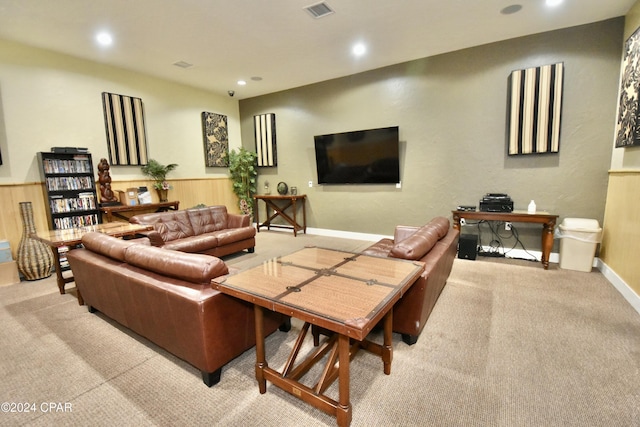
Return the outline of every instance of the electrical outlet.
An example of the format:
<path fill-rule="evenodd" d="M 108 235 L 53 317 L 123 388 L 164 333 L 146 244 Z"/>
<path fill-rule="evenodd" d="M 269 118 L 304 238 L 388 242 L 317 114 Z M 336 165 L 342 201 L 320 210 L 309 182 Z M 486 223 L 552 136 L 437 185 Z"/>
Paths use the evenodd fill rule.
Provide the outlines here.
<path fill-rule="evenodd" d="M 466 220 L 463 218 L 462 217 L 459 221 L 461 226 L 465 226 L 466 224 Z"/>
<path fill-rule="evenodd" d="M 313 183 L 310 179 L 310 181 L 308 181 L 308 184 L 309 188 L 313 187 Z"/>
<path fill-rule="evenodd" d="M 512 228 L 512 223 L 510 222 L 505 222 L 505 229 L 506 231 L 510 231 Z"/>

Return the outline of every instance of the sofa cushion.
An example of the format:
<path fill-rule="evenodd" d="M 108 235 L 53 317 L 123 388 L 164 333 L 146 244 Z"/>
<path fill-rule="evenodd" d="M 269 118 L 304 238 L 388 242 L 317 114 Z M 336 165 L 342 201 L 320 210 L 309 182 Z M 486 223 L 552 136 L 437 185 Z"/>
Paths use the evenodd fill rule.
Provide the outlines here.
<path fill-rule="evenodd" d="M 82 242 L 85 247 L 90 250 L 116 260 L 123 261 L 125 260 L 125 253 L 128 248 L 134 245 L 148 245 L 148 239 L 141 239 L 125 240 L 114 238 L 103 233 L 94 232 L 90 232 L 83 235 Z"/>
<path fill-rule="evenodd" d="M 225 263 L 218 258 L 212 256 L 206 255 L 187 253 L 149 246 L 141 246 L 129 249 L 125 253 L 125 261 L 131 265 L 167 276 L 188 281 L 194 283 L 208 283 L 214 278 L 224 275 L 228 273 L 228 269 Z"/>
<path fill-rule="evenodd" d="M 256 229 L 253 227 L 244 227 L 242 228 L 228 229 L 219 231 L 213 234 L 217 237 L 219 246 L 225 245 L 232 244 L 239 241 L 252 238 L 256 235 Z"/>
<path fill-rule="evenodd" d="M 450 224 L 448 219 L 443 217 L 436 217 L 427 224 L 420 228 L 409 237 L 399 242 L 396 242 L 390 252 L 389 256 L 409 260 L 416 260 L 420 259 L 443 237 L 447 234 Z"/>
<path fill-rule="evenodd" d="M 186 211 L 188 215 L 194 234 L 197 235 L 213 232 L 227 228 L 228 219 L 228 215 L 226 206 L 212 206 L 196 209 L 190 209 Z"/>
<path fill-rule="evenodd" d="M 165 242 L 192 236 L 195 234 L 191 225 L 188 215 L 186 211 L 169 211 L 167 212 L 137 215 L 130 219 L 130 223 L 153 225 L 155 230 L 159 233 Z"/>
<path fill-rule="evenodd" d="M 173 250 L 192 253 L 200 253 L 216 247 L 220 245 L 217 236 L 210 232 L 209 234 L 197 235 L 173 241 L 169 241 L 162 246 L 163 248 Z"/>

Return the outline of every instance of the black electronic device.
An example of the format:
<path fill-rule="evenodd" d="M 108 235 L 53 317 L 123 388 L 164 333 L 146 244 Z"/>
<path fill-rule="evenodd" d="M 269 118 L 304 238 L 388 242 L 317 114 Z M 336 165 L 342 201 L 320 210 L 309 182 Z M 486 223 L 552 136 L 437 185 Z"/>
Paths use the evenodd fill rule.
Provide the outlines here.
<path fill-rule="evenodd" d="M 80 147 L 51 147 L 51 152 L 54 153 L 76 154 L 85 154 L 89 152 L 88 148 Z"/>
<path fill-rule="evenodd" d="M 513 212 L 513 202 L 510 197 L 506 194 L 502 193 L 488 193 L 479 201 L 479 207 L 480 211 L 485 212 Z"/>
<path fill-rule="evenodd" d="M 396 184 L 400 182 L 399 150 L 399 126 L 381 128 L 314 136 L 316 163 L 319 184 Z"/>
<path fill-rule="evenodd" d="M 477 256 L 478 242 L 478 236 L 474 234 L 462 234 L 459 236 L 458 249 L 458 258 L 462 259 L 475 260 Z"/>

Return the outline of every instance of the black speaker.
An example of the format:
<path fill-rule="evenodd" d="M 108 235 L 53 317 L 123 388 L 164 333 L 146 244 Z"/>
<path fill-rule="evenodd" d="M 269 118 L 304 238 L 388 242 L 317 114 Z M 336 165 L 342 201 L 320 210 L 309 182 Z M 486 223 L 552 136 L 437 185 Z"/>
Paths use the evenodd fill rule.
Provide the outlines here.
<path fill-rule="evenodd" d="M 459 238 L 458 253 L 458 258 L 462 259 L 475 260 L 477 255 L 478 236 L 474 234 L 461 234 Z"/>

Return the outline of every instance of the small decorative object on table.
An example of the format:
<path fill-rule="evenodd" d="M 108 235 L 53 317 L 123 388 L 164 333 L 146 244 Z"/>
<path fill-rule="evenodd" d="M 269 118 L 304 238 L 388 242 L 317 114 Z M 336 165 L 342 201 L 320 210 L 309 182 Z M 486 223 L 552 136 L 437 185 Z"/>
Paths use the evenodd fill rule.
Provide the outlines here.
<path fill-rule="evenodd" d="M 277 186 L 277 190 L 280 195 L 286 195 L 288 192 L 288 185 L 284 182 L 279 182 Z"/>
<path fill-rule="evenodd" d="M 290 190 L 291 194 L 292 195 L 297 195 L 297 187 L 293 186 L 293 188 L 292 186 Z"/>
<path fill-rule="evenodd" d="M 141 169 L 144 174 L 150 177 L 154 180 L 153 188 L 157 191 L 160 202 L 168 202 L 168 190 L 172 188 L 170 184 L 165 180 L 168 173 L 175 169 L 179 165 L 173 164 L 163 165 L 153 159 L 149 159 L 147 165 L 143 166 Z"/>

